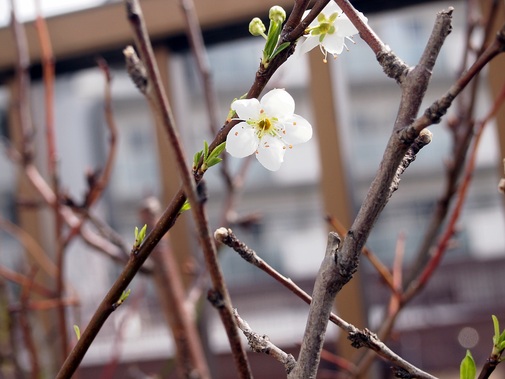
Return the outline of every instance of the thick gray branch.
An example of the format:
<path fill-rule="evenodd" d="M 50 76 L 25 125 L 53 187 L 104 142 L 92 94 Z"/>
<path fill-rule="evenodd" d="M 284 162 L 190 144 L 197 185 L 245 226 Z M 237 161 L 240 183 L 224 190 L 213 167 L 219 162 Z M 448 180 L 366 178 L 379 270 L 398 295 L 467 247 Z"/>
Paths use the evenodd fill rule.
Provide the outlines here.
<path fill-rule="evenodd" d="M 336 295 L 340 290 L 352 277 L 353 273 L 357 270 L 360 253 L 375 222 L 384 208 L 390 196 L 391 189 L 399 167 L 412 144 L 418 136 L 419 132 L 406 136 L 401 132 L 413 122 L 418 112 L 429 82 L 434 63 L 442 45 L 450 30 L 452 9 L 438 13 L 434 28 L 422 57 L 418 65 L 410 70 L 401 84 L 402 92 L 400 105 L 394 127 L 377 173 L 354 222 L 337 254 L 332 251 L 338 244 L 338 237 L 330 234 L 326 254 L 318 275 L 315 286 L 306 329 L 297 365 L 289 376 L 290 379 L 306 379 L 315 378 L 318 366 L 328 318 Z"/>

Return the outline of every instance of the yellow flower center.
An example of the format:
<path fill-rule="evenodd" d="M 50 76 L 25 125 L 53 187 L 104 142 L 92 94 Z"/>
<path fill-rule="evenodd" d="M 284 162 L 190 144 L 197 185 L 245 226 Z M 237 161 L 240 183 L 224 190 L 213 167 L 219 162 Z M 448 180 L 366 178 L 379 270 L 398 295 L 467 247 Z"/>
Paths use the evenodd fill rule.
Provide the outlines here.
<path fill-rule="evenodd" d="M 260 132 L 263 134 L 267 133 L 272 126 L 270 119 L 266 118 L 261 120 L 258 123 L 258 127 L 260 128 Z"/>

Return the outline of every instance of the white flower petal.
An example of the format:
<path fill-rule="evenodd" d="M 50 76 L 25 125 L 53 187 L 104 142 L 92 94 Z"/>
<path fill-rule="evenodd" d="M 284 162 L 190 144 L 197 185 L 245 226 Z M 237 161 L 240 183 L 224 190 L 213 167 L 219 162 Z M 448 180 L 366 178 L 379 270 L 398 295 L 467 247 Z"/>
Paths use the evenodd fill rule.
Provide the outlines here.
<path fill-rule="evenodd" d="M 323 41 L 323 46 L 329 54 L 333 55 L 335 54 L 339 54 L 343 51 L 344 45 L 344 37 L 340 36 L 335 33 L 336 34 L 326 35 L 326 36 Z"/>
<path fill-rule="evenodd" d="M 342 37 L 348 37 L 354 35 L 358 33 L 358 31 L 354 25 L 352 23 L 347 17 L 348 16 L 343 15 L 343 16 L 337 18 L 337 19 L 334 24 L 336 30 L 336 34 Z"/>
<path fill-rule="evenodd" d="M 311 139 L 313 133 L 311 124 L 307 120 L 300 116 L 295 114 L 292 118 L 288 121 L 283 122 L 284 130 L 282 134 L 282 138 L 286 143 L 294 145 L 306 142 Z"/>
<path fill-rule="evenodd" d="M 252 154 L 257 150 L 259 141 L 255 129 L 251 126 L 245 122 L 240 122 L 231 129 L 227 136 L 226 145 L 226 151 L 231 155 L 238 158 L 242 158 L 248 156 Z"/>
<path fill-rule="evenodd" d="M 323 9 L 321 13 L 328 17 L 334 13 L 338 13 L 339 15 L 343 12 L 339 6 L 333 1 L 330 1 Z"/>
<path fill-rule="evenodd" d="M 262 107 L 265 111 L 267 117 L 274 117 L 278 118 L 291 116 L 294 113 L 295 105 L 294 99 L 283 89 L 273 89 L 267 93 L 263 96 L 260 102 Z"/>
<path fill-rule="evenodd" d="M 286 148 L 285 144 L 278 138 L 268 134 L 263 136 L 258 147 L 256 157 L 261 164 L 266 168 L 271 171 L 277 171 L 280 167 L 282 163 Z"/>
<path fill-rule="evenodd" d="M 304 41 L 299 42 L 299 46 L 300 52 L 301 53 L 303 54 L 308 52 L 314 48 L 319 45 L 319 36 L 315 36 L 309 35 L 307 36 L 306 36 Z"/>
<path fill-rule="evenodd" d="M 245 99 L 235 100 L 231 105 L 231 109 L 237 113 L 239 119 L 244 120 L 251 120 L 249 119 L 255 120 L 259 119 L 260 112 L 261 108 L 260 102 L 255 98 L 251 99 Z"/>

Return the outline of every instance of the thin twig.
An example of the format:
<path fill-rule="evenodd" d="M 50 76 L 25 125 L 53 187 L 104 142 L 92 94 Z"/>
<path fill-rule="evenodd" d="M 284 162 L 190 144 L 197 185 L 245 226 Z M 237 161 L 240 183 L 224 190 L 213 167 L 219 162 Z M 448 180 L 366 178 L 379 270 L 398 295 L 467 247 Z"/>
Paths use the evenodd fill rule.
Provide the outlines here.
<path fill-rule="evenodd" d="M 491 45 L 482 53 L 476 61 L 457 81 L 448 91 L 443 97 L 433 103 L 430 107 L 426 109 L 423 115 L 417 119 L 407 128 L 403 132 L 402 138 L 410 139 L 412 135 L 417 135 L 420 131 L 429 126 L 440 122 L 441 118 L 446 112 L 454 100 L 474 77 L 495 57 L 499 54 L 505 51 L 505 24 L 497 34 L 495 39 Z"/>
<path fill-rule="evenodd" d="M 50 38 L 46 22 L 42 15 L 39 0 L 35 0 L 36 10 L 36 17 L 35 24 L 41 50 L 42 65 L 43 69 L 45 109 L 45 124 L 47 151 L 47 164 L 48 174 L 54 192 L 56 196 L 56 201 L 53 205 L 53 211 L 55 223 L 55 234 L 54 243 L 55 243 L 57 275 L 56 276 L 56 287 L 57 295 L 61 300 L 65 295 L 65 287 L 64 272 L 65 264 L 64 260 L 65 256 L 65 247 L 62 238 L 63 219 L 59 211 L 61 194 L 60 193 L 59 176 L 57 168 L 57 163 L 58 157 L 57 153 L 56 138 L 54 118 L 54 84 L 55 80 L 54 67 L 54 57 Z M 62 362 L 65 358 L 68 351 L 68 340 L 66 312 L 63 302 L 57 309 L 58 323 Z"/>
<path fill-rule="evenodd" d="M 479 124 L 475 132 L 475 137 L 471 148 L 469 152 L 469 157 L 465 172 L 456 197 L 456 202 L 452 213 L 430 261 L 419 277 L 410 284 L 401 300 L 405 302 L 411 299 L 413 295 L 426 285 L 429 279 L 433 274 L 441 259 L 451 239 L 455 232 L 456 224 L 459 219 L 462 209 L 473 174 L 475 167 L 477 153 L 479 144 L 485 127 L 496 114 L 505 101 L 505 84 L 499 95 L 495 100 L 492 107 L 486 116 Z"/>
<path fill-rule="evenodd" d="M 306 292 L 294 283 L 291 279 L 287 278 L 281 274 L 259 257 L 257 253 L 242 242 L 235 236 L 231 229 L 222 227 L 216 230 L 214 235 L 217 240 L 233 249 L 246 261 L 262 270 L 291 291 L 302 300 L 308 304 L 313 300 Z M 367 342 L 366 346 L 373 350 L 381 357 L 392 362 L 406 371 L 420 378 L 432 378 L 434 377 L 426 373 L 404 360 L 392 351 L 373 334 L 373 339 L 371 336 L 366 338 Z M 349 338 L 353 339 L 357 336 L 372 335 L 368 330 L 362 331 L 339 317 L 333 313 L 330 313 L 329 320 L 349 334 Z"/>
<path fill-rule="evenodd" d="M 30 66 L 27 41 L 24 25 L 20 23 L 17 19 L 15 12 L 14 0 L 10 0 L 11 10 L 11 22 L 10 26 L 12 31 L 17 56 L 16 71 L 17 95 L 13 102 L 17 110 L 17 115 L 19 118 L 19 123 L 21 130 L 21 159 L 24 163 L 32 161 L 34 156 L 33 147 L 33 136 L 34 134 L 29 101 L 30 78 L 29 73 L 29 66 Z"/>
<path fill-rule="evenodd" d="M 287 374 L 292 370 L 296 363 L 295 359 L 292 355 L 285 352 L 269 340 L 268 336 L 258 334 L 252 330 L 247 322 L 241 318 L 236 309 L 233 310 L 235 319 L 239 328 L 244 334 L 248 341 L 249 345 L 254 352 L 263 353 L 270 355 L 284 365 Z"/>
<path fill-rule="evenodd" d="M 191 211 L 197 227 L 199 240 L 203 251 L 206 264 L 209 271 L 214 290 L 222 299 L 222 306 L 218 310 L 232 348 L 232 353 L 240 378 L 252 378 L 252 373 L 245 352 L 240 342 L 240 337 L 233 318 L 231 301 L 222 273 L 218 264 L 216 247 L 211 235 L 204 207 L 204 203 L 197 192 L 196 185 L 192 172 L 186 163 L 186 156 L 177 130 L 168 99 L 163 87 L 161 79 L 139 3 L 135 0 L 127 0 L 126 5 L 128 19 L 132 28 L 141 59 L 145 67 L 148 81 L 146 96 L 153 108 L 156 116 L 164 127 L 173 150 L 178 169 L 183 183 L 183 188 L 191 206 Z"/>
<path fill-rule="evenodd" d="M 471 179 L 475 162 L 478 144 L 484 127 L 495 114 L 505 100 L 505 85 L 500 95 L 495 101 L 492 108 L 484 120 L 481 121 L 477 130 L 475 139 L 470 153 L 470 157 L 465 171 L 465 175 L 457 193 L 455 208 L 437 245 L 434 254 L 429 261 L 428 264 L 418 277 L 410 281 L 406 290 L 399 295 L 393 293 L 392 298 L 390 303 L 396 306 L 391 307 L 386 318 L 382 323 L 378 335 L 380 339 L 385 340 L 390 333 L 397 318 L 400 312 L 414 296 L 418 294 L 427 283 L 438 266 L 442 257 L 448 246 L 449 242 L 455 231 L 455 227 L 461 211 Z M 373 361 L 373 356 L 370 354 L 366 354 L 360 358 L 357 373 L 365 372 Z"/>
<path fill-rule="evenodd" d="M 172 227 L 180 214 L 180 210 L 186 200 L 184 189 L 180 188 L 174 196 L 161 216 L 159 221 L 145 239 L 136 256 L 130 259 L 118 278 L 109 290 L 94 314 L 87 328 L 65 362 L 57 376 L 58 379 L 69 378 L 74 373 L 89 347 L 105 322 L 113 311 L 112 305 L 118 299 L 142 266 L 164 234 Z M 267 68 L 260 67 L 256 73 L 254 81 L 247 94 L 246 98 L 258 98 L 275 71 L 294 53 L 294 46 L 282 50 L 269 64 Z M 217 146 L 225 141 L 228 133 L 237 121 L 226 122 L 209 145 L 209 150 L 212 151 Z M 299 13 L 292 12 L 285 23 L 293 25 L 299 23 L 304 11 Z M 299 34 L 291 33 L 289 37 L 291 42 L 301 37 L 303 31 Z M 146 84 L 141 82 L 146 78 L 140 73 L 138 82 L 141 88 Z M 198 173 L 194 178 L 198 183 L 202 178 Z"/>
<path fill-rule="evenodd" d="M 217 96 L 215 88 L 213 84 L 210 64 L 201 29 L 196 12 L 195 5 L 193 0 L 180 0 L 183 12 L 186 22 L 187 35 L 190 43 L 191 49 L 203 87 L 203 92 L 209 121 L 208 126 L 212 135 L 216 134 L 218 130 L 218 111 Z M 223 207 L 223 214 L 226 215 L 232 209 L 236 195 L 235 181 L 229 170 L 228 161 L 228 155 L 224 154 L 221 159 L 223 159 L 219 166 L 221 175 L 225 184 L 226 192 L 227 206 Z"/>
<path fill-rule="evenodd" d="M 20 242 L 33 261 L 36 262 L 39 267 L 50 276 L 54 278 L 57 270 L 55 265 L 48 256 L 46 252 L 32 236 L 23 229 L 6 219 L 0 216 L 0 229 L 1 229 L 8 233 Z"/>
<path fill-rule="evenodd" d="M 28 285 L 33 280 L 27 276 L 11 270 L 8 268 L 0 265 L 0 276 L 9 281 L 17 284 L 21 287 Z M 35 282 L 31 283 L 32 291 L 42 296 L 50 298 L 55 296 L 54 291 L 50 289 Z"/>
<path fill-rule="evenodd" d="M 29 276 L 30 280 L 22 289 L 20 297 L 21 309 L 18 314 L 18 318 L 22 333 L 23 340 L 29 356 L 31 367 L 31 378 L 38 379 L 41 373 L 38 350 L 33 337 L 32 329 L 29 323 L 27 305 L 31 292 L 32 282 L 33 284 L 36 271 L 32 269 Z"/>
<path fill-rule="evenodd" d="M 378 61 L 387 76 L 396 80 L 397 84 L 402 84 L 410 70 L 408 66 L 397 56 L 392 52 L 388 46 L 384 44 L 368 24 L 363 21 L 354 7 L 348 0 L 335 0 L 335 1 L 343 11 L 359 32 L 360 36 L 368 45 L 375 54 Z"/>
<path fill-rule="evenodd" d="M 475 120 L 474 114 L 478 88 L 481 77 L 480 73 L 473 77 L 469 87 L 457 99 L 456 116 L 449 119 L 447 123 L 452 136 L 452 153 L 446 164 L 447 171 L 443 193 L 436 202 L 436 207 L 430 219 L 427 223 L 427 228 L 421 240 L 422 242 L 418 248 L 409 273 L 405 281 L 406 286 L 420 274 L 430 258 L 430 250 L 440 231 L 449 211 L 458 187 L 460 177 L 464 168 L 469 147 L 474 134 Z M 491 27 L 494 23 L 495 18 L 498 13 L 493 4 L 486 19 L 479 23 L 485 25 L 485 31 L 478 53 L 472 54 L 475 50 L 472 44 L 472 32 L 480 31 L 475 27 L 478 22 L 475 15 L 476 7 L 480 6 L 477 1 L 469 2 L 467 19 L 469 24 L 466 37 L 466 47 L 460 72 L 457 77 L 463 77 L 471 56 L 479 57 L 485 50 L 491 37 Z"/>
<path fill-rule="evenodd" d="M 100 175 L 97 180 L 94 176 L 93 181 L 89 183 L 89 189 L 82 206 L 88 209 L 98 200 L 110 181 L 117 153 L 117 128 L 114 117 L 112 106 L 111 83 L 112 80 L 110 70 L 105 60 L 99 58 L 97 61 L 99 67 L 103 73 L 105 78 L 104 93 L 104 116 L 109 133 L 108 144 L 109 149 L 104 167 Z"/>
<path fill-rule="evenodd" d="M 176 348 L 176 365 L 179 378 L 191 378 L 197 375 L 201 379 L 210 378 L 210 373 L 203 349 L 202 343 L 198 333 L 197 326 L 189 308 L 185 303 L 185 288 L 174 253 L 169 246 L 167 237 L 156 246 L 152 259 L 155 262 L 153 276 L 160 301 L 160 305 L 168 324 L 172 331 Z M 161 207 L 157 199 L 151 197 L 144 200 L 140 214 L 141 224 L 154 225 L 159 217 Z"/>

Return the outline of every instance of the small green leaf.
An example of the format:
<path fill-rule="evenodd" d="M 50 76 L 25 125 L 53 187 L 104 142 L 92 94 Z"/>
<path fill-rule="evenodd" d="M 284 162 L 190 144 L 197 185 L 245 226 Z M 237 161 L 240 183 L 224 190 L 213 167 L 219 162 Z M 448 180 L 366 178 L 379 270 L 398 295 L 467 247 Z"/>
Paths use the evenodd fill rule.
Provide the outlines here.
<path fill-rule="evenodd" d="M 272 59 L 278 54 L 288 47 L 290 44 L 289 42 L 285 42 L 278 46 L 269 58 L 270 60 Z"/>
<path fill-rule="evenodd" d="M 475 363 L 470 351 L 468 350 L 467 349 L 466 355 L 462 361 L 460 365 L 460 379 L 475 379 L 476 372 L 476 368 Z"/>
<path fill-rule="evenodd" d="M 122 292 L 122 293 L 119 299 L 116 304 L 118 306 L 125 302 L 130 295 L 131 291 L 131 289 L 129 289 L 127 290 Z"/>
<path fill-rule="evenodd" d="M 183 213 L 183 212 L 191 209 L 191 208 L 190 204 L 188 200 L 186 200 L 182 206 L 179 212 L 179 213 Z"/>
<path fill-rule="evenodd" d="M 74 324 L 73 326 L 75 334 L 76 334 L 77 340 L 80 340 L 81 334 L 79 326 Z"/>
<path fill-rule="evenodd" d="M 209 152 L 209 146 L 207 142 L 207 141 L 204 140 L 204 148 L 203 153 L 204 153 L 203 157 L 204 155 L 204 160 L 206 160 L 208 156 Z"/>
<path fill-rule="evenodd" d="M 142 228 L 139 233 L 139 237 L 140 245 L 144 240 L 146 235 L 147 225 L 146 223 Z"/>
<path fill-rule="evenodd" d="M 209 168 L 221 162 L 222 160 L 222 158 L 216 157 L 212 158 L 208 158 L 210 159 L 206 162 L 207 168 Z"/>
<path fill-rule="evenodd" d="M 267 41 L 265 45 L 264 53 L 264 57 L 267 58 L 271 56 L 278 42 L 281 30 L 280 26 L 281 25 L 276 22 L 270 22 L 269 30 L 268 32 Z"/>
<path fill-rule="evenodd" d="M 218 156 L 222 153 L 226 146 L 226 142 L 223 142 L 214 148 L 214 149 L 210 154 L 208 158 L 213 158 Z"/>
<path fill-rule="evenodd" d="M 505 341 L 502 341 L 498 343 L 497 348 L 499 352 L 502 352 L 505 348 Z"/>
<path fill-rule="evenodd" d="M 493 343 L 496 345 L 499 341 L 500 335 L 500 331 L 499 322 L 498 318 L 494 315 L 492 315 L 492 318 L 494 329 Z"/>
<path fill-rule="evenodd" d="M 144 240 L 146 235 L 147 225 L 146 223 L 142 228 L 142 229 L 139 230 L 138 227 L 135 227 L 135 233 L 134 231 L 135 239 L 133 249 L 134 250 L 138 249 Z"/>
<path fill-rule="evenodd" d="M 197 169 L 196 168 L 198 165 L 203 154 L 203 151 L 197 151 L 199 152 L 195 153 L 193 160 L 193 169 Z"/>

